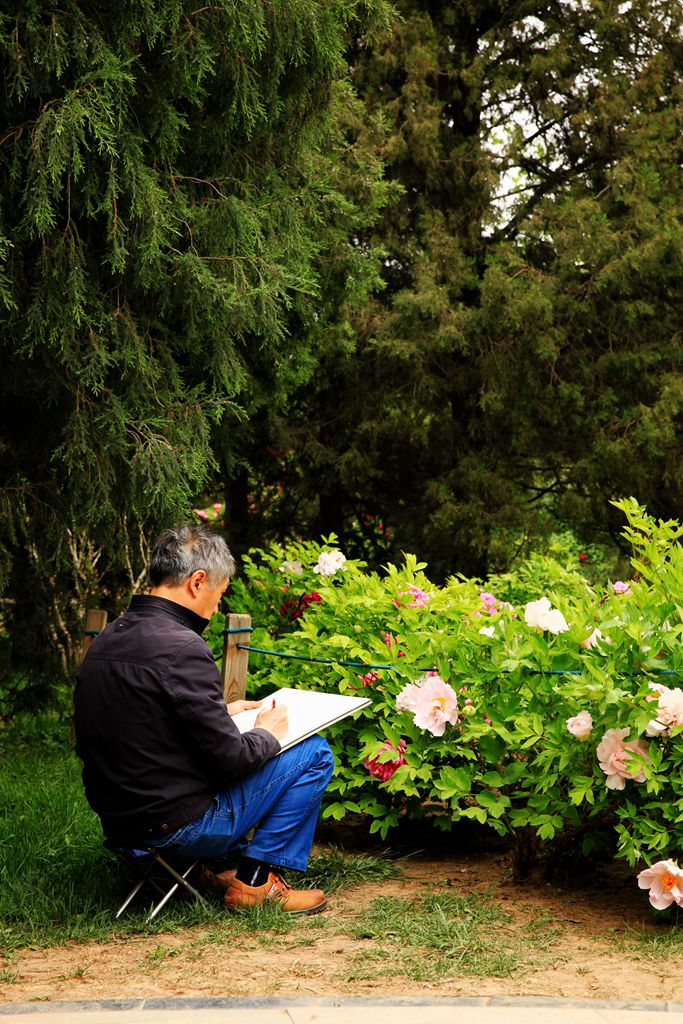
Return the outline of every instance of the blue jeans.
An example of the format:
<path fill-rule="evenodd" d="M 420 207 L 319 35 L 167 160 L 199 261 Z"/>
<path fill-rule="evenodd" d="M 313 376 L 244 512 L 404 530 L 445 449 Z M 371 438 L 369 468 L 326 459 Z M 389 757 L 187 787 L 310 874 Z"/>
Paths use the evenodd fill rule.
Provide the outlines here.
<path fill-rule="evenodd" d="M 245 777 L 233 782 L 215 795 L 203 816 L 188 823 L 169 836 L 153 843 L 155 847 L 182 858 L 221 861 L 238 852 L 275 866 L 305 871 L 307 865 L 322 796 L 333 771 L 333 757 L 326 740 L 316 735 L 288 749 Z M 255 828 L 255 835 L 247 842 L 247 834 Z"/>

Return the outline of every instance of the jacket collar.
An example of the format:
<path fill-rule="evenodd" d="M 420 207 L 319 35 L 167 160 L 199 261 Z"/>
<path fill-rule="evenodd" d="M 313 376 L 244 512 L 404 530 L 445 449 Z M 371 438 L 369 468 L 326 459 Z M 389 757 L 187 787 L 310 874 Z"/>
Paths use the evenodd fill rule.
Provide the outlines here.
<path fill-rule="evenodd" d="M 161 597 L 149 595 L 134 595 L 131 600 L 129 610 L 133 612 L 160 613 L 174 619 L 201 636 L 210 620 L 200 616 L 185 606 Z"/>

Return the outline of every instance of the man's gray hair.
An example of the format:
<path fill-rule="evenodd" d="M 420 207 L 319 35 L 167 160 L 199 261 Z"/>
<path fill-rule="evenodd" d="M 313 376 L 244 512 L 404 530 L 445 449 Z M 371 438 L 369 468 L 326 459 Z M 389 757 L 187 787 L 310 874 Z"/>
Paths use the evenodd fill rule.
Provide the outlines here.
<path fill-rule="evenodd" d="M 166 531 L 156 541 L 152 554 L 149 572 L 151 586 L 165 584 L 178 585 L 198 570 L 205 570 L 210 586 L 215 586 L 235 573 L 235 561 L 225 541 L 204 524 L 180 525 Z"/>

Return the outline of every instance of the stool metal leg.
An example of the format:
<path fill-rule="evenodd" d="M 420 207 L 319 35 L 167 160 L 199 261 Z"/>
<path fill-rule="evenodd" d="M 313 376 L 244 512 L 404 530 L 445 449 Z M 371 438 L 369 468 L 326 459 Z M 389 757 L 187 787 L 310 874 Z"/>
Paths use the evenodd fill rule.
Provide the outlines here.
<path fill-rule="evenodd" d="M 150 847 L 149 851 L 154 859 L 176 880 L 177 884 L 182 886 L 191 894 L 198 898 L 201 902 L 205 903 L 199 892 L 186 880 L 188 876 L 197 865 L 198 861 L 193 862 L 189 867 L 181 876 L 169 863 L 165 861 L 154 847 Z"/>
<path fill-rule="evenodd" d="M 154 908 L 145 920 L 151 922 L 177 891 L 181 887 L 208 909 L 209 904 L 187 879 L 199 864 L 198 859 L 185 868 L 182 874 L 162 857 L 153 846 L 137 846 L 132 850 L 105 839 L 105 847 L 113 852 L 121 860 L 134 870 L 143 866 L 136 863 L 140 854 L 149 858 L 143 869 L 142 875 L 115 914 L 116 920 L 123 914 L 146 883 L 150 884 L 162 898 Z M 167 890 L 160 877 L 155 877 L 153 872 L 155 861 L 167 881 L 173 883 Z"/>
<path fill-rule="evenodd" d="M 198 863 L 197 861 L 190 865 L 181 876 L 158 856 L 154 856 L 171 874 L 177 880 L 160 901 L 153 909 L 146 919 L 146 923 L 151 922 L 181 885 L 194 895 L 196 899 L 200 901 L 206 908 L 208 905 L 206 901 L 197 890 L 186 881 L 187 876 L 194 870 Z"/>
<path fill-rule="evenodd" d="M 126 898 L 117 912 L 114 918 L 118 919 L 124 912 L 131 903 L 144 884 L 145 884 L 146 878 L 142 877 L 138 882 Z"/>
<path fill-rule="evenodd" d="M 176 881 L 181 886 L 206 906 L 206 902 L 201 895 L 187 880 L 187 878 L 197 865 L 198 861 L 193 862 L 187 870 L 181 875 L 169 864 L 165 861 L 154 847 L 150 847 L 150 852 L 154 858 Z"/>

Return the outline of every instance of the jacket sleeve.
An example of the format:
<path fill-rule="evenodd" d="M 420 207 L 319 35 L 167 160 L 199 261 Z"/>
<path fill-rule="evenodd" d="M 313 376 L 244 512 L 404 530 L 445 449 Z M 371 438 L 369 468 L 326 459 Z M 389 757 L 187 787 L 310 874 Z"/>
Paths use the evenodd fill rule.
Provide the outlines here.
<path fill-rule="evenodd" d="M 221 677 L 210 650 L 199 636 L 186 642 L 169 660 L 163 682 L 174 711 L 181 722 L 185 741 L 210 775 L 219 780 L 238 778 L 259 767 L 281 750 L 279 741 L 268 731 L 257 728 L 241 734 L 229 715 L 223 698 Z"/>

